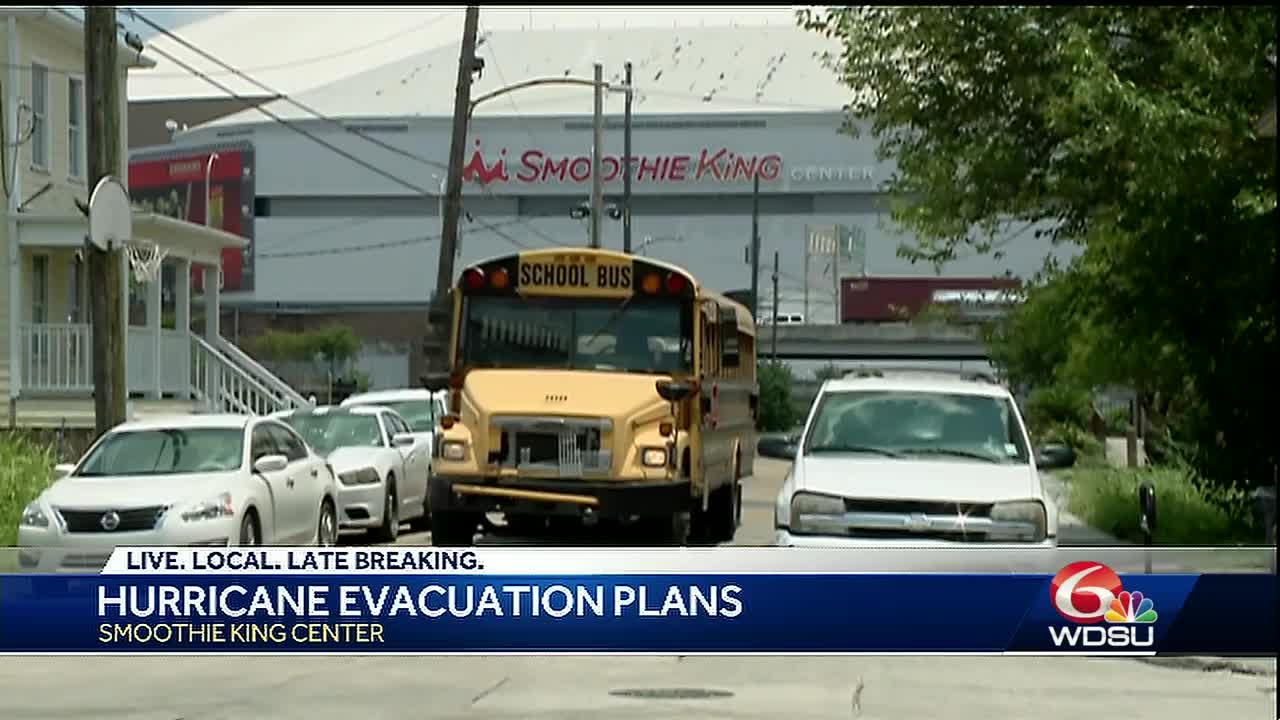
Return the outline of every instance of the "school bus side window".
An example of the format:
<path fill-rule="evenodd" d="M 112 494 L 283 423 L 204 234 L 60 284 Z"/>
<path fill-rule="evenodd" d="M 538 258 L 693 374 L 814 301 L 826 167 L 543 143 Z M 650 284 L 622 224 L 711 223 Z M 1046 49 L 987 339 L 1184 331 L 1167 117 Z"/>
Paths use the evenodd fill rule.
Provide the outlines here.
<path fill-rule="evenodd" d="M 723 318 L 720 326 L 721 350 L 721 366 L 725 369 L 728 376 L 734 376 L 740 363 L 740 354 L 739 339 L 736 316 L 728 315 Z"/>

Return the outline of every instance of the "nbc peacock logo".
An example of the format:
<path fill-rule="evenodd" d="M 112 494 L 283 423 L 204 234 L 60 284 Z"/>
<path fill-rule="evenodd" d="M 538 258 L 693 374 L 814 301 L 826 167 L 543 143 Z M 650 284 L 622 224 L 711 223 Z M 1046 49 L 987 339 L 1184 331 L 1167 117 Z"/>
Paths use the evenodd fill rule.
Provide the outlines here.
<path fill-rule="evenodd" d="M 1056 574 L 1050 584 L 1050 600 L 1056 611 L 1072 624 L 1049 628 L 1050 638 L 1056 647 L 1115 648 L 1146 648 L 1154 645 L 1154 624 L 1158 618 L 1153 601 L 1141 592 L 1124 590 L 1120 578 L 1112 569 L 1100 563 L 1084 561 L 1068 564 Z M 1101 621 L 1107 622 L 1107 627 L 1098 626 Z"/>

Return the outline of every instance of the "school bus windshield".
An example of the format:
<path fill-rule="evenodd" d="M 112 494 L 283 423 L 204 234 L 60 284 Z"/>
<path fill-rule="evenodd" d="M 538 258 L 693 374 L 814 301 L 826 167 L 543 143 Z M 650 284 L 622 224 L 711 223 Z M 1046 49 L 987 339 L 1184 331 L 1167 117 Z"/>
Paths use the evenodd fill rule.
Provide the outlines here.
<path fill-rule="evenodd" d="M 467 367 L 548 368 L 653 373 L 687 372 L 692 364 L 691 312 L 687 304 L 679 301 L 585 299 L 472 296 L 465 301 L 458 359 Z"/>

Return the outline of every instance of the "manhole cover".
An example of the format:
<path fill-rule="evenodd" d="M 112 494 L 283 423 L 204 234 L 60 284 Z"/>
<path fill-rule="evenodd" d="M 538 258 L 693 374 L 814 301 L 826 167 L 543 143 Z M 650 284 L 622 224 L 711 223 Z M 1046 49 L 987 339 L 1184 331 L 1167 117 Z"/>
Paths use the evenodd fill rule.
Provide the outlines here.
<path fill-rule="evenodd" d="M 686 700 L 709 699 L 733 697 L 733 693 L 721 690 L 697 688 L 649 688 L 647 689 L 624 689 L 611 691 L 610 695 L 639 699 Z"/>

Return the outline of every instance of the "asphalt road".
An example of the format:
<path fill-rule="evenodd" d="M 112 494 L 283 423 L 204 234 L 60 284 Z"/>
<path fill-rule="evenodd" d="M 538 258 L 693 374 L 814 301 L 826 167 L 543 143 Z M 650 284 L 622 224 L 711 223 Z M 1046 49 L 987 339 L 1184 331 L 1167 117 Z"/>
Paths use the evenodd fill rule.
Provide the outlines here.
<path fill-rule="evenodd" d="M 18 720 L 212 720 L 254 718 L 323 720 L 436 718 L 615 719 L 719 718 L 954 720 L 1022 719 L 1071 720 L 1088 717 L 1165 720 L 1220 718 L 1268 720 L 1275 717 L 1275 660 L 1260 661 L 1254 674 L 1161 666 L 1129 659 L 901 657 L 822 658 L 624 657 L 153 657 L 79 657 L 0 659 L 0 717 Z M 784 463 L 762 459 L 746 492 L 738 544 L 770 544 L 772 537 L 772 500 L 786 468 Z M 539 543 L 538 538 L 486 537 L 482 544 Z M 422 544 L 427 538 L 422 533 L 402 535 L 401 544 Z"/>

